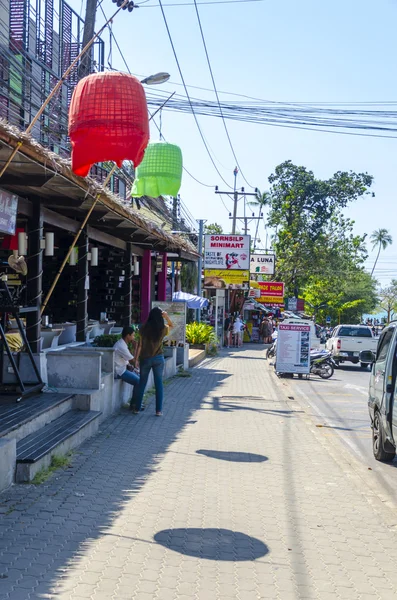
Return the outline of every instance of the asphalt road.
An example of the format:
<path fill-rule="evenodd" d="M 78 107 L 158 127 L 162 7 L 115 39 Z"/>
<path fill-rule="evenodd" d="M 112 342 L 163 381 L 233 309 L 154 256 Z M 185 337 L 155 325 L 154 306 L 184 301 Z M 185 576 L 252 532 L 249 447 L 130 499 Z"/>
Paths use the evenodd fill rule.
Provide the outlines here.
<path fill-rule="evenodd" d="M 294 379 L 291 387 L 296 390 L 318 425 L 329 430 L 329 435 L 338 435 L 343 443 L 347 445 L 350 450 L 363 464 L 372 469 L 379 485 L 397 502 L 397 458 L 390 464 L 382 464 L 374 459 L 372 449 L 372 436 L 367 404 L 370 372 L 353 365 L 345 365 L 335 370 L 334 376 L 328 380 L 323 380 L 313 375 L 309 381 Z"/>

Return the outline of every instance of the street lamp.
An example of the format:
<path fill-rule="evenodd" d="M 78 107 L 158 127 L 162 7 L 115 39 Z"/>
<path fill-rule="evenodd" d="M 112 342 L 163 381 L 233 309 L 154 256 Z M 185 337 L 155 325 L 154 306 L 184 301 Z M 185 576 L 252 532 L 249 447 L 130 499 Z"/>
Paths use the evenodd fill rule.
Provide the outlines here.
<path fill-rule="evenodd" d="M 170 79 L 170 74 L 165 72 L 161 72 L 154 74 L 147 77 L 142 80 L 141 81 L 142 84 L 147 85 L 157 85 L 165 83 Z"/>

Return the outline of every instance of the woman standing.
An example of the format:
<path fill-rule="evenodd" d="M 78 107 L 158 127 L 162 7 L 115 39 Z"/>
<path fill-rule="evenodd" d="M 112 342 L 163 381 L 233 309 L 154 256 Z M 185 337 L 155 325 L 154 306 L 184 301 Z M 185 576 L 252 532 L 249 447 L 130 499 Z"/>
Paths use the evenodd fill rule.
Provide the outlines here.
<path fill-rule="evenodd" d="M 150 312 L 147 320 L 142 326 L 140 332 L 140 340 L 137 355 L 140 361 L 140 380 L 135 401 L 134 414 L 138 414 L 141 409 L 143 396 L 150 372 L 153 368 L 154 381 L 156 397 L 156 416 L 162 416 L 163 392 L 163 380 L 164 364 L 163 341 L 164 337 L 168 335 L 170 328 L 174 327 L 167 313 L 162 311 L 159 307 L 155 307 Z"/>

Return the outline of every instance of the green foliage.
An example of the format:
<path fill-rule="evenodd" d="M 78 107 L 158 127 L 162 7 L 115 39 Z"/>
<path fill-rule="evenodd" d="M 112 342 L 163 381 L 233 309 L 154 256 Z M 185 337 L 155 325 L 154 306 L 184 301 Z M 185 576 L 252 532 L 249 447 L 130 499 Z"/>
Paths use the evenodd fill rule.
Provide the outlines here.
<path fill-rule="evenodd" d="M 248 202 L 248 206 L 252 208 L 258 208 L 258 217 L 259 217 L 264 207 L 269 205 L 271 196 L 269 192 L 261 193 L 258 189 L 256 197 L 252 202 Z M 251 251 L 255 252 L 258 240 L 258 233 L 260 221 L 259 218 L 256 222 L 255 233 L 254 238 L 252 242 L 252 246 Z"/>
<path fill-rule="evenodd" d="M 375 269 L 378 261 L 381 250 L 385 250 L 388 246 L 392 244 L 393 240 L 388 230 L 384 228 L 380 228 L 379 230 L 375 230 L 372 234 L 370 239 L 373 245 L 374 250 L 378 245 L 378 251 L 373 268 L 372 267 L 371 275 L 373 275 Z"/>
<path fill-rule="evenodd" d="M 376 291 L 376 282 L 368 273 L 361 269 L 347 270 L 345 275 L 340 276 L 336 275 L 332 276 L 326 274 L 323 276 L 314 275 L 310 278 L 308 283 L 303 292 L 303 296 L 307 302 L 314 306 L 318 306 L 322 303 L 327 304 L 316 312 L 317 321 L 324 323 L 327 315 L 331 316 L 332 322 L 334 325 L 341 321 L 352 323 L 360 323 L 362 313 L 369 313 L 378 305 L 378 299 Z"/>
<path fill-rule="evenodd" d="M 57 455 L 52 456 L 50 465 L 48 468 L 44 468 L 37 472 L 31 483 L 35 485 L 39 485 L 43 483 L 50 477 L 52 473 L 61 468 L 67 467 L 70 463 L 71 453 L 67 453 L 69 454 L 63 456 Z"/>
<path fill-rule="evenodd" d="M 390 286 L 380 289 L 379 294 L 380 303 L 379 304 L 379 308 L 386 311 L 387 315 L 387 322 L 389 322 L 393 319 L 395 314 L 397 311 L 397 280 L 393 279 L 391 282 Z"/>
<path fill-rule="evenodd" d="M 216 223 L 212 223 L 212 224 L 205 225 L 204 232 L 206 234 L 218 235 L 223 233 L 223 229 L 222 226 Z"/>
<path fill-rule="evenodd" d="M 328 180 L 317 179 L 311 171 L 287 161 L 277 167 L 269 179 L 271 184 L 269 204 L 268 225 L 274 229 L 273 247 L 277 256 L 275 279 L 286 283 L 286 296 L 302 296 L 311 307 L 318 321 L 324 322 L 327 315 L 331 316 L 334 324 L 341 319 L 346 322 L 359 322 L 362 313 L 372 311 L 377 304 L 376 283 L 369 274 L 364 271 L 364 262 L 367 257 L 366 236 L 354 235 L 354 221 L 344 216 L 343 211 L 350 203 L 368 194 L 373 178 L 366 173 L 337 172 Z"/>
<path fill-rule="evenodd" d="M 186 325 L 186 341 L 191 344 L 212 344 L 217 343 L 217 339 L 215 333 L 214 328 L 209 325 L 202 323 L 194 322 Z"/>
<path fill-rule="evenodd" d="M 362 264 L 366 257 L 365 236 L 355 236 L 353 232 L 353 221 L 343 217 L 342 210 L 351 202 L 367 194 L 373 178 L 366 173 L 338 172 L 327 180 L 316 179 L 313 173 L 304 167 L 295 165 L 289 160 L 277 167 L 274 174 L 269 177 L 269 181 L 272 185 L 270 191 L 268 225 L 277 231 L 272 243 L 277 255 L 277 279 L 285 282 L 287 296 L 298 295 L 307 285 L 314 271 L 323 276 L 339 270 L 339 275 Z"/>
<path fill-rule="evenodd" d="M 92 343 L 93 347 L 112 348 L 117 341 L 121 338 L 121 334 L 104 334 L 95 337 Z M 140 336 L 139 332 L 138 327 L 132 325 L 134 332 L 135 342 L 139 342 Z M 134 345 L 135 344 L 131 343 L 127 345 L 132 352 L 134 348 Z"/>
<path fill-rule="evenodd" d="M 95 337 L 92 344 L 94 347 L 112 348 L 116 342 L 120 339 L 121 339 L 121 335 L 119 334 L 104 334 Z"/>
<path fill-rule="evenodd" d="M 181 272 L 181 286 L 183 291 L 189 293 L 194 294 L 196 290 L 197 286 L 198 276 L 197 263 L 191 262 L 187 262 L 182 265 Z"/>

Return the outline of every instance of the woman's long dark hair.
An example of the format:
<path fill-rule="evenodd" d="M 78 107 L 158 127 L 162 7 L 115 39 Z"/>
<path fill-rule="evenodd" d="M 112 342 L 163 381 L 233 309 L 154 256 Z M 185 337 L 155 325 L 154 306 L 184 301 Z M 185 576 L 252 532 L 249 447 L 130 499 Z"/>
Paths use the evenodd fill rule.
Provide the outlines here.
<path fill-rule="evenodd" d="M 142 325 L 141 330 L 141 335 L 148 339 L 151 342 L 155 344 L 160 341 L 164 333 L 165 324 L 164 319 L 162 315 L 162 310 L 158 307 L 154 307 L 150 312 L 147 321 Z"/>

